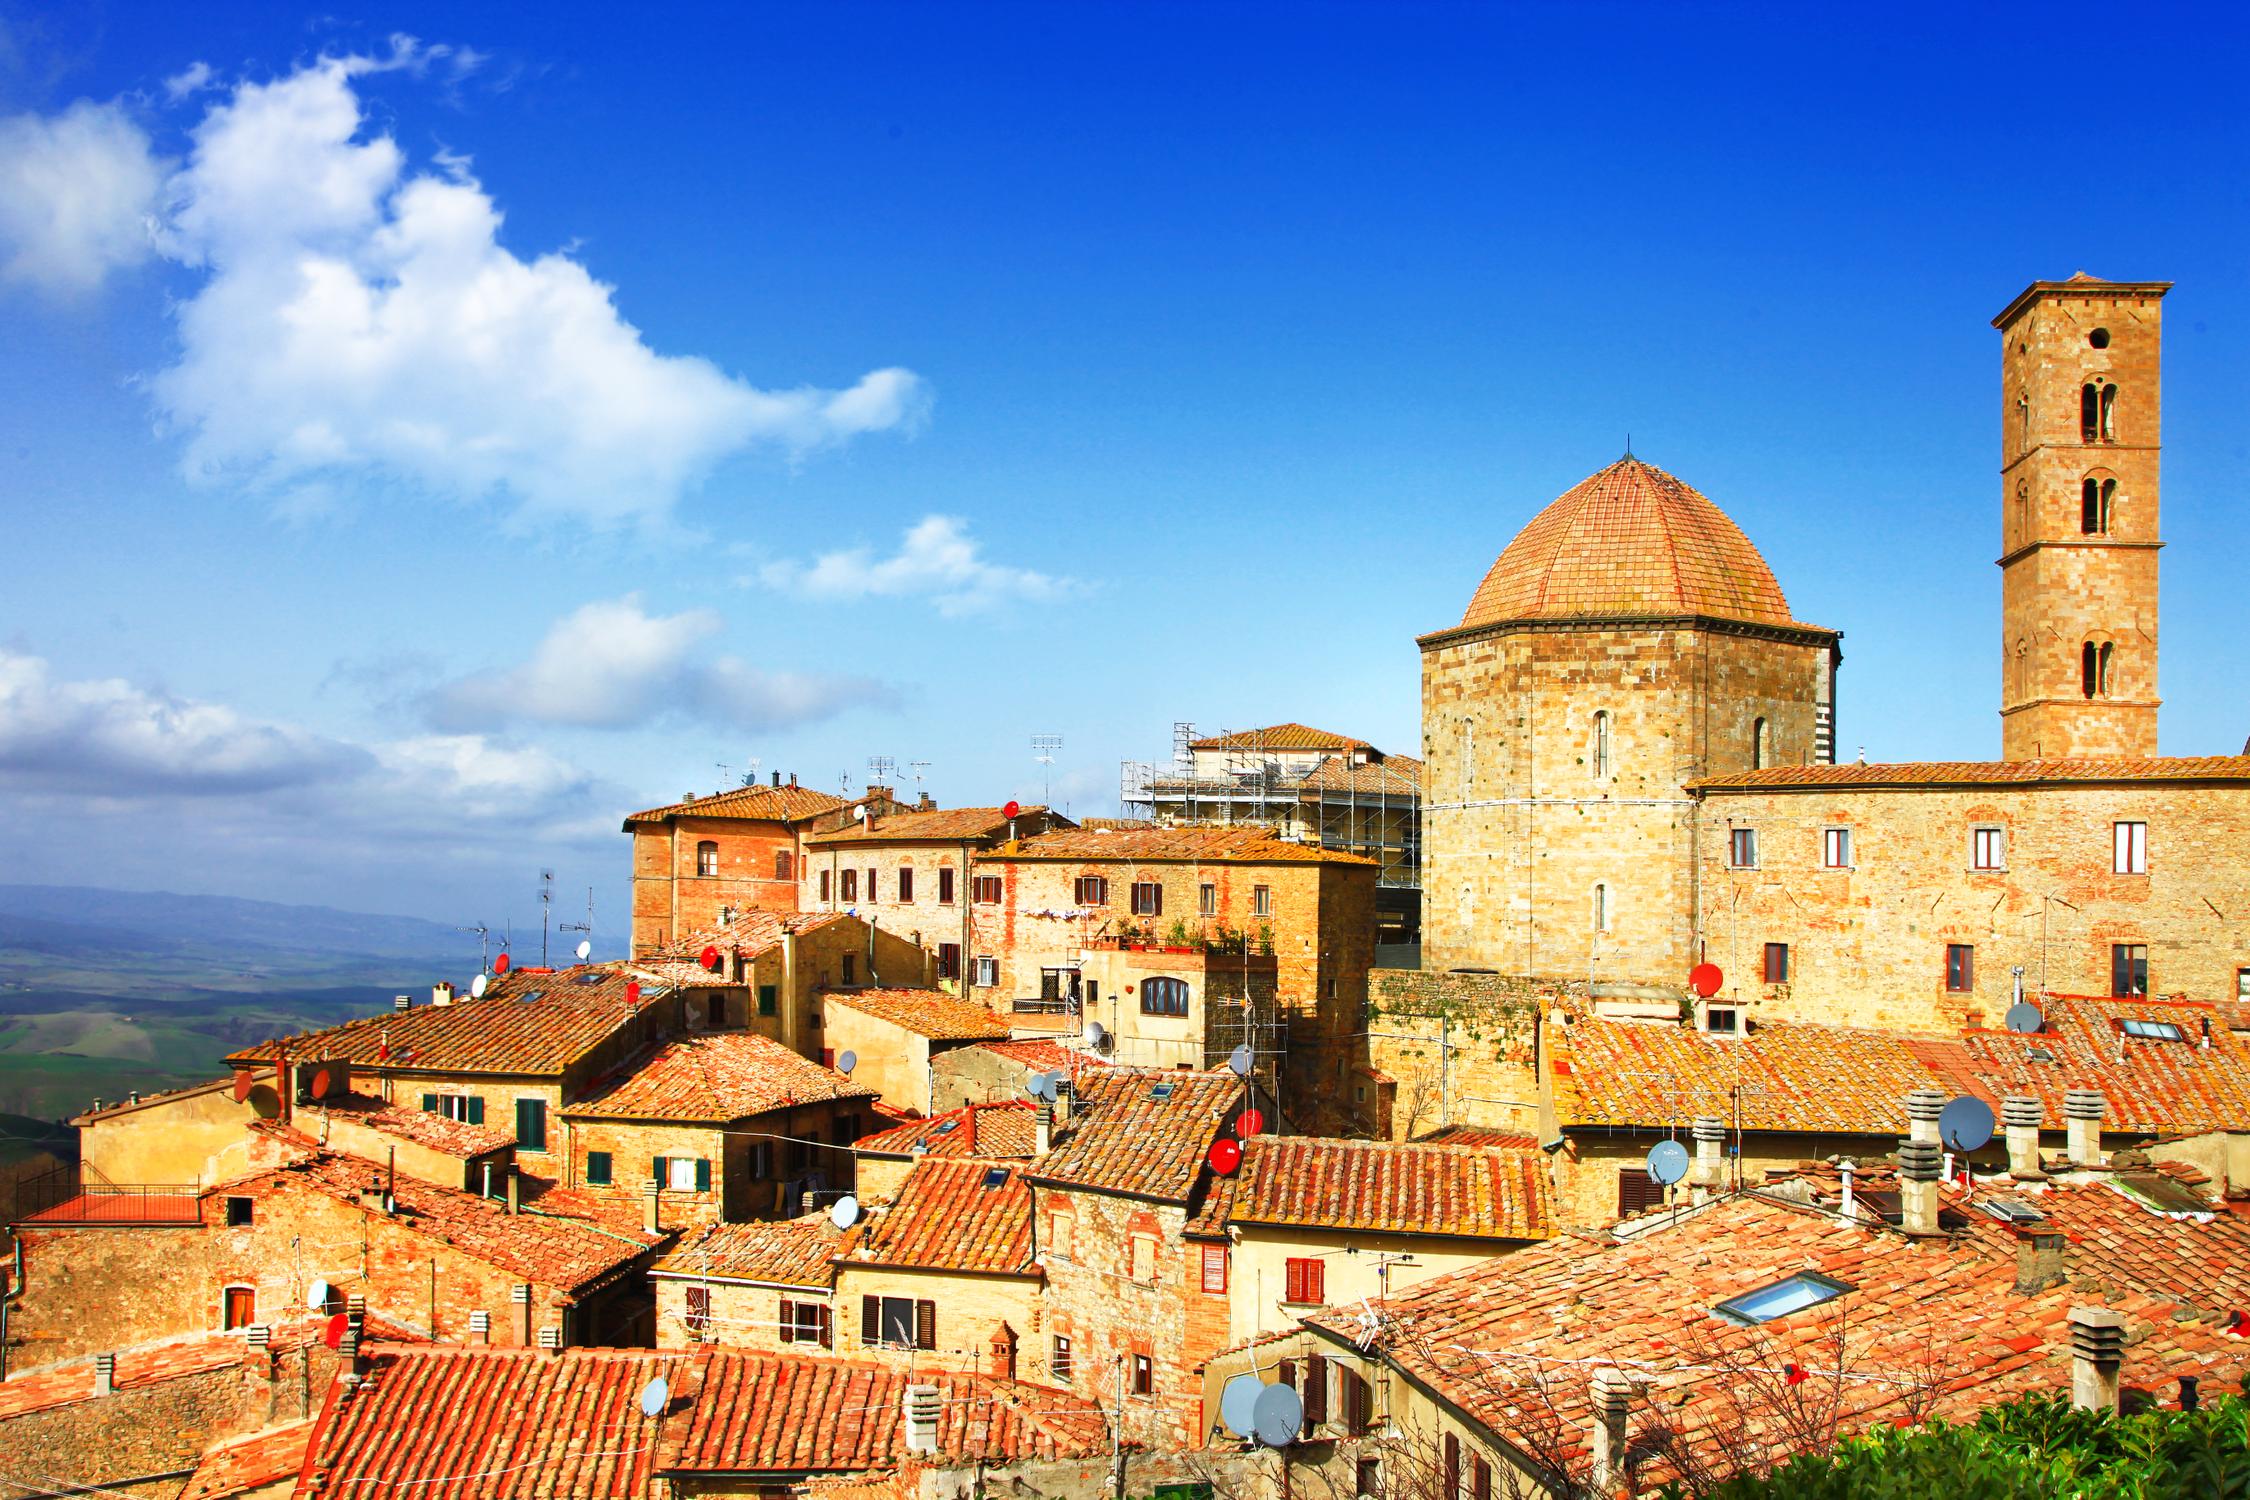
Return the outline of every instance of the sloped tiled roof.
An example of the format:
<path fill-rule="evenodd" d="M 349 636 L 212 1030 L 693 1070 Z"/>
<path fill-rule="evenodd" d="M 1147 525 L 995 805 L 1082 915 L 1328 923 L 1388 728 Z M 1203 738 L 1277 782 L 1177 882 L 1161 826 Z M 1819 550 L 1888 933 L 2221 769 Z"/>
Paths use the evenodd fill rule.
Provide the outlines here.
<path fill-rule="evenodd" d="M 1915 789 L 1950 786 L 2036 786 L 2138 782 L 2190 782 L 2250 780 L 2250 756 L 2045 759 L 2007 761 L 1874 763 L 1852 762 L 1828 765 L 1782 766 L 1698 779 L 1687 784 L 1691 790 L 1713 792 L 1856 788 Z"/>
<path fill-rule="evenodd" d="M 1281 840 L 1263 825 L 1223 827 L 1163 827 L 1105 832 L 1064 830 L 1000 846 L 988 858 L 1031 860 L 1050 859 L 1078 861 L 1126 860 L 1141 863 L 1235 863 L 1260 864 L 1335 863 L 1374 868 L 1374 863 L 1361 857 L 1312 845 Z"/>
<path fill-rule="evenodd" d="M 1032 1194 L 1020 1164 L 927 1158 L 914 1163 L 890 1208 L 872 1215 L 844 1254 L 845 1262 L 976 1274 L 1033 1274 Z"/>
<path fill-rule="evenodd" d="M 250 1362 L 253 1352 L 241 1332 L 192 1334 L 155 1344 L 117 1351 L 112 1390 L 123 1391 Z M 95 1357 L 91 1355 L 24 1373 L 14 1371 L 0 1386 L 0 1420 L 94 1399 Z M 304 1348 L 322 1339 L 331 1315 L 322 1312 L 270 1323 L 270 1349 L 277 1352 Z M 391 1340 L 411 1340 L 410 1332 L 370 1312 L 364 1326 L 369 1334 Z"/>
<path fill-rule="evenodd" d="M 1714 503 L 1672 475 L 1629 456 L 1599 471 L 1558 497 L 1527 524 L 1496 560 L 1463 614 L 1459 629 L 1527 619 L 1707 616 L 1783 627 L 1793 623 L 1782 589 L 1754 543 Z"/>
<path fill-rule="evenodd" d="M 583 1097 L 566 1105 L 563 1114 L 576 1118 L 636 1119 L 682 1123 L 723 1124 L 794 1105 L 875 1097 L 877 1091 L 806 1058 L 776 1040 L 745 1030 L 682 1036 L 634 1058 L 591 1085 Z"/>
<path fill-rule="evenodd" d="M 859 1139 L 854 1148 L 861 1155 L 900 1157 L 923 1155 L 935 1158 L 1018 1158 L 1031 1156 L 1034 1144 L 1034 1115 L 1029 1099 L 967 1105 L 923 1119 L 912 1120 Z"/>
<path fill-rule="evenodd" d="M 294 1477 L 301 1467 L 315 1424 L 310 1420 L 303 1420 L 226 1442 L 207 1451 L 175 1500 L 220 1500 Z"/>
<path fill-rule="evenodd" d="M 1424 762 L 1412 757 L 1393 754 L 1382 761 L 1355 765 L 1343 757 L 1326 757 L 1300 780 L 1299 790 L 1309 793 L 1357 793 L 1363 795 L 1419 795 Z"/>
<path fill-rule="evenodd" d="M 1418 1144 L 1496 1147 L 1510 1149 L 1527 1149 L 1538 1145 L 1536 1136 L 1524 1132 L 1493 1130 L 1462 1124 L 1453 1124 L 1438 1127 L 1416 1138 Z"/>
<path fill-rule="evenodd" d="M 515 1136 L 509 1130 L 452 1119 L 443 1115 L 356 1093 L 333 1098 L 311 1106 L 298 1106 L 299 1118 L 328 1111 L 361 1124 L 380 1133 L 464 1160 L 515 1145 Z"/>
<path fill-rule="evenodd" d="M 2071 1088 L 2100 1090 L 2105 1100 L 2104 1130 L 2163 1133 L 2250 1128 L 2250 1049 L 2227 1026 L 2214 1006 L 2199 1002 L 2050 995 L 2040 999 L 2046 1028 L 2034 1036 L 1998 1030 L 1971 1030 L 1960 1041 L 1988 1095 L 2027 1094 L 2042 1099 L 2047 1128 L 2062 1128 L 2064 1094 Z M 2170 1023 L 2184 1034 L 2181 1042 L 2126 1037 L 2116 1023 L 2125 1018 Z M 2210 1045 L 2202 1045 L 2207 1022 Z"/>
<path fill-rule="evenodd" d="M 1081 1073 L 1069 1124 L 1058 1129 L 1054 1150 L 1033 1163 L 1030 1175 L 1035 1181 L 1185 1204 L 1195 1191 L 1210 1146 L 1246 1100 L 1243 1083 L 1231 1074 L 1119 1068 Z"/>
<path fill-rule="evenodd" d="M 758 785 L 728 789 L 706 796 L 630 814 L 624 820 L 624 830 L 629 832 L 636 824 L 688 816 L 796 823 L 847 807 L 846 799 L 808 787 Z"/>
<path fill-rule="evenodd" d="M 776 913 L 760 909 L 738 911 L 729 925 L 704 929 L 682 935 L 669 944 L 633 961 L 630 968 L 659 982 L 683 988 L 729 984 L 731 970 L 723 962 L 720 970 L 707 970 L 700 960 L 705 949 L 716 948 L 723 956 L 752 960 L 782 945 L 785 935 L 802 935 L 851 918 L 839 912 Z"/>
<path fill-rule="evenodd" d="M 651 1274 L 689 1278 L 704 1277 L 752 1281 L 804 1288 L 833 1287 L 832 1257 L 844 1246 L 846 1236 L 824 1212 L 785 1221 L 715 1224 L 693 1235 L 655 1263 Z"/>
<path fill-rule="evenodd" d="M 943 991 L 904 988 L 847 990 L 831 989 L 822 992 L 826 1004 L 841 1005 L 928 1039 L 945 1041 L 1006 1039 L 1010 1034 L 1010 1024 L 987 1006 Z"/>
<path fill-rule="evenodd" d="M 1366 741 L 1292 722 L 1262 728 L 1232 732 L 1193 741 L 1189 747 L 1193 750 L 1341 751 L 1376 748 Z"/>
<path fill-rule="evenodd" d="M 345 1059 L 357 1066 L 532 1076 L 559 1074 L 604 1042 L 631 1017 L 624 990 L 631 977 L 622 965 L 608 964 L 545 972 L 513 972 L 494 980 L 485 997 L 391 1011 L 286 1039 L 289 1056 L 302 1060 Z M 273 1062 L 282 1046 L 271 1040 L 230 1053 L 229 1063 Z M 662 991 L 643 985 L 643 1004 Z"/>
<path fill-rule="evenodd" d="M 1622 1241 L 1566 1235 L 1419 1285 L 1376 1306 L 1383 1328 L 1374 1343 L 1387 1357 L 1503 1439 L 1584 1473 L 1591 1433 L 1590 1368 L 1612 1363 L 1646 1387 L 1632 1397 L 1627 1447 L 1640 1455 L 1637 1488 L 1648 1493 L 1678 1472 L 1652 1440 L 1652 1422 L 1667 1423 L 1699 1461 L 1725 1457 L 1757 1469 L 1791 1452 L 1782 1411 L 1788 1362 L 1810 1370 L 1819 1387 L 1809 1395 L 1845 1434 L 1932 1415 L 1958 1421 L 1986 1404 L 2034 1391 L 2068 1391 L 2071 1379 L 2070 1307 L 2092 1300 L 2086 1288 L 2063 1283 L 2029 1296 L 2016 1292 L 2016 1238 L 2004 1225 L 1969 1207 L 1960 1233 L 1931 1242 L 1836 1217 L 1832 1206 L 1804 1207 L 1749 1193 L 1719 1200 Z M 2124 1383 L 2170 1401 L 2180 1375 L 2228 1385 L 2250 1364 L 2250 1345 L 2227 1334 L 2195 1260 L 2239 1253 L 2239 1232 L 2173 1220 L 2185 1282 L 2155 1259 L 2111 1280 L 2103 1300 L 2126 1320 Z M 1747 1328 L 1717 1318 L 1716 1305 L 1804 1272 L 1826 1277 L 1849 1289 L 1844 1295 Z M 1342 1341 L 1363 1337 L 1360 1308 L 1307 1318 Z M 2105 1187 L 2071 1187 L 2041 1195 L 2042 1208 L 2066 1193 L 2108 1193 Z M 1946 1207 L 1961 1210 L 1957 1189 L 1943 1189 Z M 1846 1379 L 1835 1379 L 1841 1336 Z"/>
<path fill-rule="evenodd" d="M 1514 1150 L 1317 1138 L 1258 1136 L 1243 1142 L 1243 1160 L 1230 1194 L 1228 1216 L 1233 1223 L 1373 1232 L 1427 1234 L 1521 1240 L 1544 1239 L 1553 1232 L 1549 1184 L 1543 1157 L 1535 1148 Z"/>
<path fill-rule="evenodd" d="M 1053 1039 L 1034 1037 L 977 1043 L 978 1048 L 995 1054 L 1035 1071 L 1070 1071 L 1087 1067 L 1110 1066 L 1108 1060 L 1095 1054 L 1070 1048 Z"/>
<path fill-rule="evenodd" d="M 808 836 L 806 845 L 824 847 L 923 841 L 952 843 L 992 841 L 1006 837 L 1011 821 L 1027 834 L 1050 827 L 1073 828 L 1078 825 L 1041 805 L 1022 806 L 1012 821 L 1000 807 L 972 807 L 896 813 L 865 823 L 856 822 L 839 829 Z"/>

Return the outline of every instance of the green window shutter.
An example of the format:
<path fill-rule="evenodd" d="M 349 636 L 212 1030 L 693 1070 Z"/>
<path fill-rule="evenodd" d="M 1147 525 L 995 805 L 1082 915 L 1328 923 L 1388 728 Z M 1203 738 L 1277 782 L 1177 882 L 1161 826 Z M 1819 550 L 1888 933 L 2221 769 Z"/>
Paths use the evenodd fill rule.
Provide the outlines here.
<path fill-rule="evenodd" d="M 481 1096 L 470 1096 L 467 1101 L 468 1116 L 467 1123 L 476 1124 L 483 1124 L 485 1120 L 485 1102 Z"/>
<path fill-rule="evenodd" d="M 772 985 L 761 985 L 758 989 L 758 1013 L 764 1017 L 777 1014 L 777 987 Z"/>
<path fill-rule="evenodd" d="M 589 1152 L 587 1159 L 586 1180 L 589 1185 L 610 1185 L 612 1180 L 612 1161 L 611 1154 L 607 1152 Z"/>
<path fill-rule="evenodd" d="M 660 1188 L 668 1187 L 667 1159 L 660 1155 L 653 1158 L 652 1176 Z"/>
<path fill-rule="evenodd" d="M 695 1169 L 695 1177 L 696 1191 L 707 1192 L 711 1190 L 712 1183 L 711 1166 L 709 1159 L 697 1159 Z"/>
<path fill-rule="evenodd" d="M 439 1107 L 439 1097 L 435 1092 L 422 1094 L 422 1111 L 436 1113 Z"/>
<path fill-rule="evenodd" d="M 516 1101 L 516 1134 L 519 1147 L 530 1150 L 545 1150 L 546 1144 L 545 1100 L 536 1098 L 521 1098 Z"/>

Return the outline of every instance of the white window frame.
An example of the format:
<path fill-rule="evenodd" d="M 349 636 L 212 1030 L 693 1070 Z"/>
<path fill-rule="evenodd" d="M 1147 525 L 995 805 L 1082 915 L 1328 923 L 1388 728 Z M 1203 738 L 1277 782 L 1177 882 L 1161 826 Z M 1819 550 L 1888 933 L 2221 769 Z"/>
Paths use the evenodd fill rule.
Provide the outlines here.
<path fill-rule="evenodd" d="M 1729 827 L 1729 867 L 1733 869 L 1752 870 L 1759 868 L 1757 830 L 1753 827 Z M 1749 857 L 1746 861 L 1740 857 L 1746 847 Z"/>
<path fill-rule="evenodd" d="M 1977 871 L 2003 871 L 2007 868 L 2006 853 L 2006 830 L 2000 825 L 1978 825 L 1971 828 L 1971 869 Z"/>
<path fill-rule="evenodd" d="M 1853 869 L 1852 829 L 1848 826 L 1837 825 L 1822 828 L 1823 867 L 1830 869 Z"/>
<path fill-rule="evenodd" d="M 2113 824 L 2113 874 L 2144 875 L 2148 873 L 2147 858 L 2148 824 L 2144 821 L 2119 821 Z"/>
<path fill-rule="evenodd" d="M 996 955 L 985 954 L 974 956 L 972 986 L 987 988 L 997 987 L 999 983 L 998 961 Z"/>
<path fill-rule="evenodd" d="M 680 1156 L 666 1157 L 667 1189 L 676 1192 L 692 1192 L 696 1190 L 698 1158 Z"/>

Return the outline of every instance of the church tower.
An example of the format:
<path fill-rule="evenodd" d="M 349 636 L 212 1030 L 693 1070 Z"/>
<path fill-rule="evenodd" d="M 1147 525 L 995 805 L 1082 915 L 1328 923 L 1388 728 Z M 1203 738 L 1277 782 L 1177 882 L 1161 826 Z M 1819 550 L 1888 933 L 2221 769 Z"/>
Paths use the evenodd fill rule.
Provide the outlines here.
<path fill-rule="evenodd" d="M 2063 282 L 2034 282 L 1992 321 L 2003 337 L 2003 760 L 2154 756 L 2157 752 L 2158 509 L 2160 304 L 2170 282 L 2113 283 L 2080 273 Z"/>

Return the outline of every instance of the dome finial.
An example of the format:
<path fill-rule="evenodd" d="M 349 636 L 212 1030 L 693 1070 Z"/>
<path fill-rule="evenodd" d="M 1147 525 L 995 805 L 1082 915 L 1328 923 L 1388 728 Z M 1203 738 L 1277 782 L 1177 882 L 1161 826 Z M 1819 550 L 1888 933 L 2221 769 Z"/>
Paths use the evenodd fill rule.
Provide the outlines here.
<path fill-rule="evenodd" d="M 1624 460 L 1631 461 L 1634 457 L 1630 439 L 1629 431 L 1626 435 L 1625 445 Z"/>

